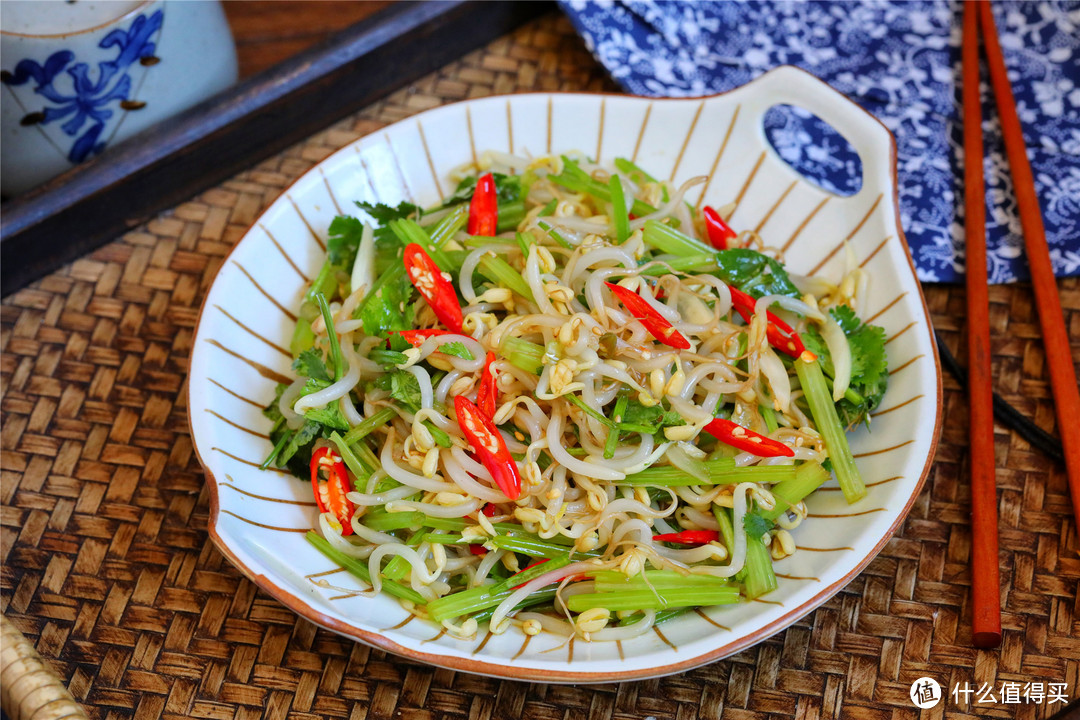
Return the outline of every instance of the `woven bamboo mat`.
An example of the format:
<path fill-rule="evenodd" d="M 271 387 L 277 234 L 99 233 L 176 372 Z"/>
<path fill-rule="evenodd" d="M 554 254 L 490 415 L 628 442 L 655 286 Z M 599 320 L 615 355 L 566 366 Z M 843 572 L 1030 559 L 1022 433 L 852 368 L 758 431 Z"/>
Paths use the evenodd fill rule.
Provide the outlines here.
<path fill-rule="evenodd" d="M 976 651 L 970 647 L 965 397 L 946 376 L 944 433 L 932 475 L 904 527 L 866 571 L 833 599 L 789 629 L 735 657 L 676 677 L 610 686 L 545 686 L 492 680 L 406 662 L 319 630 L 270 599 L 225 562 L 206 536 L 208 498 L 189 435 L 184 402 L 186 369 L 198 308 L 226 253 L 255 218 L 287 185 L 341 145 L 416 112 L 457 99 L 526 90 L 614 90 L 565 21 L 552 16 L 533 23 L 163 215 L 4 301 L 0 315 L 2 402 L 1 610 L 55 668 L 91 718 L 365 719 L 612 718 L 705 719 L 918 718 L 908 696 L 910 684 L 929 670 L 952 685 L 1032 681 L 1068 683 L 1068 697 L 1078 694 L 1080 658 L 1077 581 L 1080 571 L 1063 472 L 999 426 L 996 432 L 1000 490 L 1004 641 L 997 651 Z M 1055 425 L 1035 312 L 1028 287 L 991 289 L 996 389 L 1048 430 Z M 935 322 L 957 353 L 962 347 L 963 289 L 933 286 L 927 294 Z M 949 705 L 950 717 L 1046 717 L 1061 704 Z M 1080 282 L 1061 283 L 1072 338 L 1080 338 Z M 927 716 L 942 717 L 941 704 Z"/>

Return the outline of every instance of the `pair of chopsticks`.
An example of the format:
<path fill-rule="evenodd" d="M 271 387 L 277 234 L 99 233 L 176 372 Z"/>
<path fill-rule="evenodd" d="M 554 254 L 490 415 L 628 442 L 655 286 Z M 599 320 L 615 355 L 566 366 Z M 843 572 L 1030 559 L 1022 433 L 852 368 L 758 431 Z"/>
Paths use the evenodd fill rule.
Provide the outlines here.
<path fill-rule="evenodd" d="M 997 647 L 1001 638 L 997 511 L 993 426 L 993 401 L 985 233 L 985 193 L 979 83 L 979 37 L 981 32 L 1019 210 L 1026 251 L 1043 338 L 1077 530 L 1080 535 L 1080 395 L 1055 277 L 1053 272 L 1033 177 L 990 3 L 984 0 L 965 0 L 962 51 L 966 266 L 972 504 L 972 547 L 973 641 L 976 647 Z"/>

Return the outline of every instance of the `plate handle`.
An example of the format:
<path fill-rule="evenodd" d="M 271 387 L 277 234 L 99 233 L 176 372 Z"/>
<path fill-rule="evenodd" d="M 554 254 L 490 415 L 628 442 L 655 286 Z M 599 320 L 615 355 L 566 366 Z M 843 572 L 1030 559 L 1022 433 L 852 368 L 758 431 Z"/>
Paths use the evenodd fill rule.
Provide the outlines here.
<path fill-rule="evenodd" d="M 895 141 L 891 132 L 876 118 L 844 95 L 810 73 L 794 66 L 781 66 L 764 74 L 746 86 L 747 96 L 740 99 L 744 110 L 755 125 L 765 147 L 775 155 L 775 151 L 765 137 L 763 123 L 765 112 L 779 104 L 786 104 L 802 108 L 813 113 L 829 124 L 847 140 L 860 158 L 863 169 L 863 185 L 859 192 L 849 197 L 837 196 L 838 201 L 850 200 L 861 195 L 869 188 L 875 193 L 893 189 L 895 182 L 894 164 L 895 154 Z"/>

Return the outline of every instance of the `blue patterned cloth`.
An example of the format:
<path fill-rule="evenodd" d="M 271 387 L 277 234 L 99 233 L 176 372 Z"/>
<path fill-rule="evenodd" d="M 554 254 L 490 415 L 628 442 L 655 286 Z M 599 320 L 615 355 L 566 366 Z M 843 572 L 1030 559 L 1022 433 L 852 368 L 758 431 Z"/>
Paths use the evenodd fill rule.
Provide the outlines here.
<path fill-rule="evenodd" d="M 961 4 L 941 1 L 793 2 L 582 2 L 577 0 L 560 3 L 594 55 L 628 92 L 650 96 L 697 96 L 729 90 L 780 64 L 792 64 L 810 71 L 880 118 L 898 138 L 901 219 L 922 280 L 955 281 L 963 274 L 962 130 L 959 101 Z M 1055 271 L 1060 275 L 1080 275 L 1080 2 L 1074 0 L 1003 0 L 992 4 L 1033 168 Z M 983 71 L 983 101 L 989 271 L 991 283 L 1003 283 L 1028 278 L 1019 220 L 993 98 Z M 766 129 L 772 143 L 788 162 L 815 177 L 824 186 L 847 194 L 858 187 L 857 158 L 843 140 L 804 113 L 790 110 L 767 117 Z"/>

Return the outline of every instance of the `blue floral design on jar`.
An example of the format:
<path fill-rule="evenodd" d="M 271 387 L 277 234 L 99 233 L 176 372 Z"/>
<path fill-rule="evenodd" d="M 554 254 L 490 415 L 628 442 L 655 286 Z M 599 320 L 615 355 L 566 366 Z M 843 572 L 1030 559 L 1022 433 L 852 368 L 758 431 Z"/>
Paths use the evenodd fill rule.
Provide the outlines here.
<path fill-rule="evenodd" d="M 158 10 L 149 16 L 137 15 L 127 30 L 117 29 L 105 36 L 97 46 L 103 49 L 118 48 L 117 58 L 98 63 L 97 77 L 92 79 L 89 64 L 75 61 L 75 54 L 69 50 L 60 50 L 49 56 L 43 64 L 30 59 L 19 60 L 13 73 L 4 73 L 3 81 L 10 85 L 22 85 L 32 80 L 36 83 L 35 92 L 49 102 L 40 113 L 29 114 L 30 121 L 45 124 L 70 118 L 60 126 L 64 133 L 76 138 L 67 155 L 70 162 L 77 163 L 101 152 L 106 144 L 98 139 L 115 111 L 108 106 L 129 100 L 132 83 L 128 70 L 135 62 L 153 58 L 156 47 L 153 37 L 163 26 L 163 10 Z M 65 70 L 71 79 L 71 90 L 66 92 L 55 86 L 56 79 Z"/>

